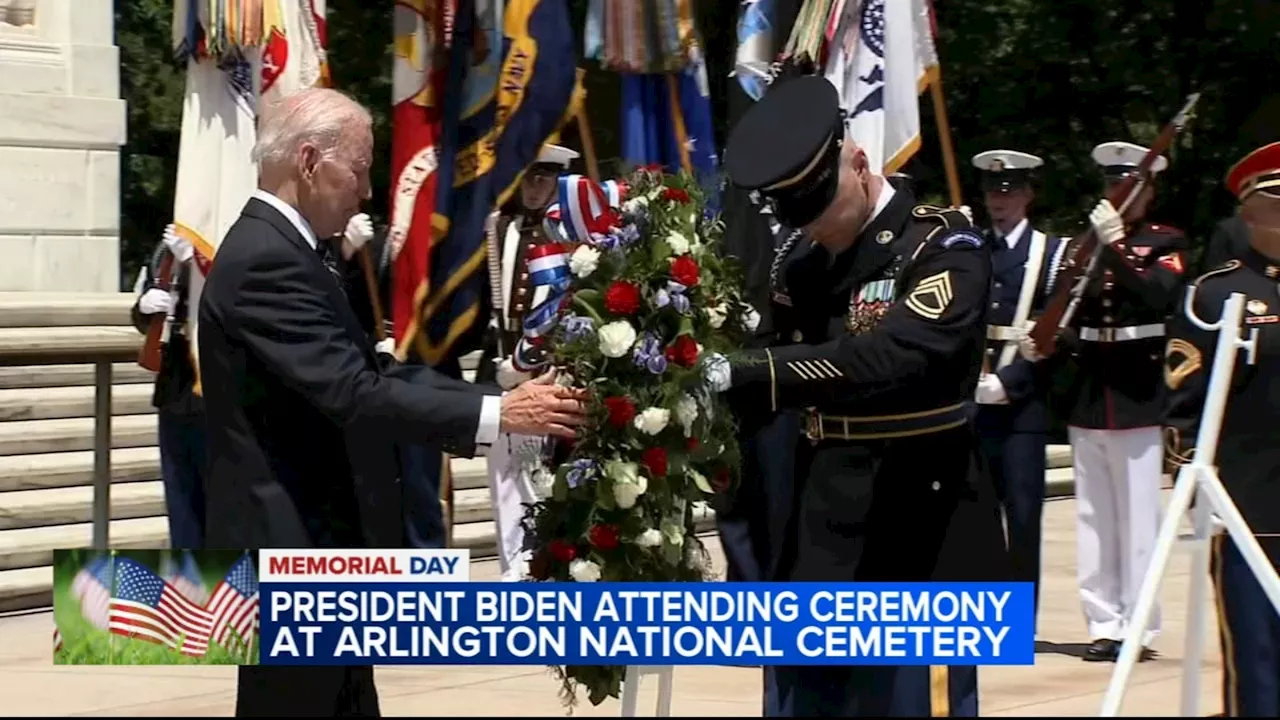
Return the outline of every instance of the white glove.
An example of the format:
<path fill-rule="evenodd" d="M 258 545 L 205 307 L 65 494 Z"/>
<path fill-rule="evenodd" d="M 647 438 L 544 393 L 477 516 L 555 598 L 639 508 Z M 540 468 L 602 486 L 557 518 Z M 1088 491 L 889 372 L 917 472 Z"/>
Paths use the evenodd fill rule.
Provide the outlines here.
<path fill-rule="evenodd" d="M 528 373 L 517 371 L 514 367 L 510 358 L 502 360 L 498 365 L 496 373 L 496 378 L 499 385 L 503 390 L 511 390 L 520 384 L 531 379 L 532 375 Z"/>
<path fill-rule="evenodd" d="M 1007 395 L 999 376 L 993 373 L 982 375 L 979 381 L 975 393 L 975 401 L 980 404 L 1008 404 Z"/>
<path fill-rule="evenodd" d="M 1102 199 L 1090 214 L 1090 221 L 1100 241 L 1107 246 L 1118 240 L 1123 239 L 1125 232 L 1123 219 L 1108 199 Z"/>
<path fill-rule="evenodd" d="M 343 244 L 344 255 L 347 259 L 371 240 L 374 234 L 373 226 L 369 214 L 359 213 L 349 219 L 344 233 Z"/>
<path fill-rule="evenodd" d="M 967 205 L 961 205 L 958 209 L 966 216 L 971 223 L 974 221 L 973 211 L 971 207 Z"/>
<path fill-rule="evenodd" d="M 394 338 L 388 337 L 377 342 L 375 346 L 375 352 L 379 354 L 385 354 L 394 356 L 395 352 L 395 347 Z"/>
<path fill-rule="evenodd" d="M 1032 362 L 1039 362 L 1045 358 L 1037 352 L 1035 346 L 1030 337 L 1030 335 L 1035 326 L 1034 321 L 1027 325 L 1026 330 L 1019 334 L 1017 342 L 1019 353 L 1022 357 Z"/>
<path fill-rule="evenodd" d="M 176 261 L 182 263 L 190 261 L 194 254 L 194 249 L 189 241 L 179 235 L 174 224 L 167 225 L 162 238 L 165 245 Z"/>
<path fill-rule="evenodd" d="M 151 315 L 155 314 L 168 313 L 172 306 L 172 299 L 169 291 L 159 288 L 151 288 L 142 295 L 139 299 L 138 306 L 139 312 L 143 315 Z"/>
<path fill-rule="evenodd" d="M 716 353 L 707 355 L 703 362 L 703 373 L 704 383 L 714 392 L 725 392 L 732 386 L 730 365 L 728 361 L 723 355 Z"/>

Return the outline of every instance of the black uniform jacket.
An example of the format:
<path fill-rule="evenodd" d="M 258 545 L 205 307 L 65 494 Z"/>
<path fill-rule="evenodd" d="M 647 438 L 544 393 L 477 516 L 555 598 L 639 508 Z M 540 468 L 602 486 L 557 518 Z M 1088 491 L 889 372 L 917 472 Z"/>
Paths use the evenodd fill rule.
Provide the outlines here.
<path fill-rule="evenodd" d="M 1186 271 L 1187 240 L 1181 231 L 1169 226 L 1145 223 L 1127 237 L 1102 250 L 1103 269 L 1089 285 L 1071 325 L 1074 330 L 1073 350 L 1077 367 L 1067 419 L 1069 425 L 1083 428 L 1117 430 L 1160 426 L 1165 387 L 1161 377 L 1166 321 L 1174 311 Z M 1123 328 L 1139 328 L 1154 335 L 1138 339 L 1118 340 L 1119 334 L 1136 331 Z M 1087 339 L 1096 332 L 1107 342 Z"/>
<path fill-rule="evenodd" d="M 202 398 L 194 392 L 195 374 L 192 358 L 194 351 L 187 336 L 185 327 L 188 314 L 187 298 L 190 273 L 190 263 L 174 264 L 170 278 L 177 300 L 167 341 L 161 349 L 161 364 L 156 376 L 152 399 L 153 406 L 168 412 L 185 415 L 195 415 L 202 411 Z M 150 261 L 145 267 L 142 288 L 131 310 L 131 319 L 137 330 L 145 335 L 156 315 L 144 315 L 138 306 L 142 295 L 156 286 L 158 282 L 159 265 L 169 251 L 163 243 L 159 243 Z"/>
<path fill-rule="evenodd" d="M 1007 558 L 998 506 L 987 474 L 982 473 L 968 407 L 980 368 L 991 273 L 990 247 L 960 211 L 916 205 L 908 192 L 898 191 L 848 250 L 834 257 L 819 244 L 799 243 L 785 268 L 787 313 L 776 307 L 774 320 L 782 337 L 793 343 L 745 353 L 731 362 L 735 402 L 752 402 L 774 410 L 799 409 L 806 412 L 807 439 L 797 447 L 796 476 L 798 498 L 782 566 L 789 579 L 804 581 L 897 580 L 1006 580 Z"/>
<path fill-rule="evenodd" d="M 1237 350 L 1214 463 L 1228 492 L 1273 562 L 1280 565 L 1280 259 L 1268 259 L 1249 247 L 1242 256 L 1206 274 L 1185 288 L 1197 317 L 1208 324 L 1216 323 L 1222 315 L 1224 303 L 1233 292 L 1245 294 L 1246 306 L 1241 328 L 1225 330 L 1256 342 L 1252 351 Z M 1200 329 L 1180 310 L 1171 322 L 1164 363 L 1164 381 L 1169 391 L 1165 419 L 1166 458 L 1176 467 L 1191 461 L 1199 450 L 1196 446 L 1220 333 Z"/>
<path fill-rule="evenodd" d="M 361 462 L 362 437 L 430 444 L 457 456 L 473 456 L 484 391 L 467 383 L 447 379 L 422 366 L 380 371 L 372 346 L 337 281 L 299 232 L 276 208 L 252 198 L 222 243 L 201 297 L 199 346 L 208 431 L 208 546 L 220 548 L 394 546 L 403 542 L 400 495 L 395 474 L 358 472 L 352 467 L 389 466 Z"/>

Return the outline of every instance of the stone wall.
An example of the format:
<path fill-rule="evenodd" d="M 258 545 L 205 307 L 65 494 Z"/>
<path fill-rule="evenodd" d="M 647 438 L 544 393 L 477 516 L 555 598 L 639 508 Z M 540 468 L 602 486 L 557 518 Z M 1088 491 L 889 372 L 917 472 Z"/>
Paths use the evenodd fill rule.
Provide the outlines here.
<path fill-rule="evenodd" d="M 120 147 L 126 140 L 126 106 L 120 95 L 118 50 L 114 43 L 113 0 L 0 0 L 0 291 L 119 291 L 121 282 L 119 269 Z"/>

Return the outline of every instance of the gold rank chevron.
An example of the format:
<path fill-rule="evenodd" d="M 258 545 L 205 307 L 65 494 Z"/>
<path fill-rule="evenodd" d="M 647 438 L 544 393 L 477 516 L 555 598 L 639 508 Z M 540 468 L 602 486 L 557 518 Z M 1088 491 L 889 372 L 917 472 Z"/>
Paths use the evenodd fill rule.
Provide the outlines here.
<path fill-rule="evenodd" d="M 786 364 L 790 370 L 805 380 L 825 380 L 843 377 L 843 373 L 829 361 L 823 359 L 813 360 L 790 361 Z"/>
<path fill-rule="evenodd" d="M 953 293 L 950 278 L 950 271 L 947 270 L 921 280 L 906 298 L 905 303 L 908 308 L 917 314 L 929 320 L 938 320 L 946 310 L 953 298 Z"/>
<path fill-rule="evenodd" d="M 1167 387 L 1171 390 L 1177 390 L 1188 377 L 1200 369 L 1202 365 L 1202 354 L 1192 343 L 1180 338 L 1172 338 L 1167 344 L 1165 353 L 1166 365 L 1164 376 Z M 1182 357 L 1176 362 L 1170 362 L 1176 356 Z"/>

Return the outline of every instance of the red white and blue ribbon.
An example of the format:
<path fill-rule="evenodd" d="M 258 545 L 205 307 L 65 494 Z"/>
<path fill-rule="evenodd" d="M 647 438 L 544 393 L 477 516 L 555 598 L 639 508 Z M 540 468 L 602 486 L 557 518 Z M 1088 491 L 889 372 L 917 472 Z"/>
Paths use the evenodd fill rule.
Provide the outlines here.
<path fill-rule="evenodd" d="M 569 266 L 570 249 L 563 244 L 554 242 L 535 246 L 527 257 L 531 295 L 540 287 L 548 287 L 548 297 L 530 311 L 523 321 L 522 334 L 513 353 L 512 362 L 514 368 L 521 372 L 531 372 L 546 364 L 546 357 L 541 347 L 543 340 L 556 326 L 563 301 L 567 298 L 571 277 Z"/>
<path fill-rule="evenodd" d="M 593 235 L 604 235 L 618 223 L 617 203 L 612 203 L 612 199 L 622 197 L 622 187 L 612 180 L 612 189 L 608 192 L 602 186 L 581 175 L 572 174 L 560 177 L 558 181 L 558 209 L 565 237 L 572 242 L 590 242 Z"/>

